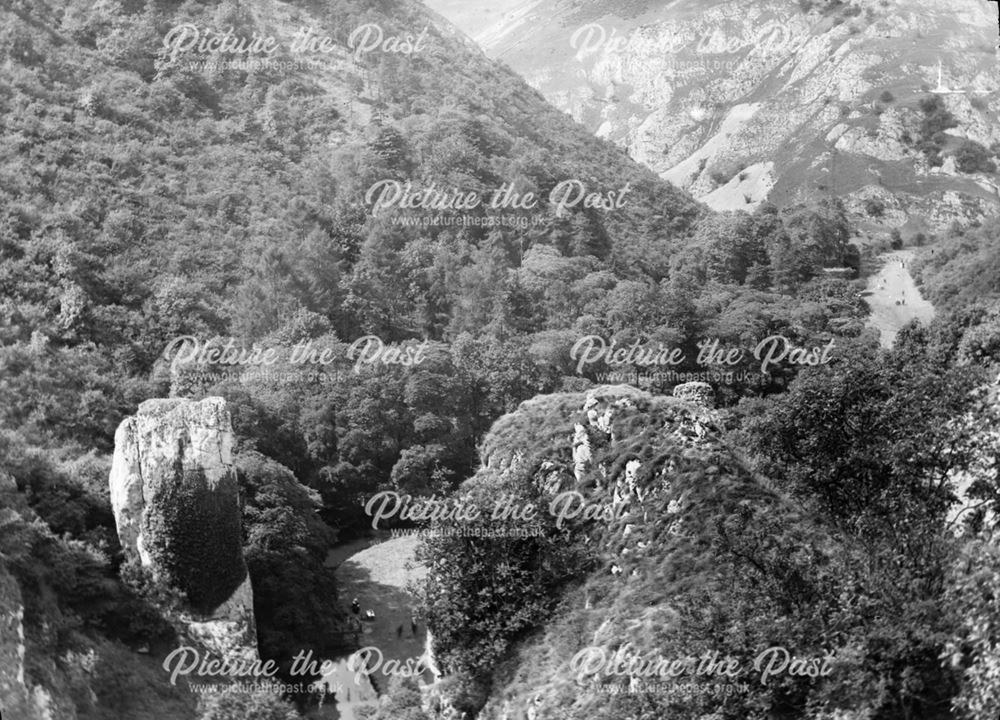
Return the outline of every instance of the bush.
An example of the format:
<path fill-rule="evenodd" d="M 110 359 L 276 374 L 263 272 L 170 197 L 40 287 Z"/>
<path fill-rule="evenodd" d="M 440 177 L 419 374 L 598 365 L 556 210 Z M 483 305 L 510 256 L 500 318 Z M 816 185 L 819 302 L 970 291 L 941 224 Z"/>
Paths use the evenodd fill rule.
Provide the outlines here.
<path fill-rule="evenodd" d="M 966 140 L 955 153 L 956 166 L 959 171 L 965 173 L 974 173 L 978 172 L 991 173 L 996 172 L 996 165 L 990 157 L 990 153 L 988 149 L 979 143 L 971 140 Z"/>
<path fill-rule="evenodd" d="M 920 127 L 920 141 L 917 147 L 925 156 L 932 167 L 940 167 L 943 163 L 941 152 L 948 139 L 945 131 L 958 126 L 958 121 L 947 109 L 943 100 L 939 96 L 934 95 L 920 100 L 919 107 L 924 115 Z"/>
<path fill-rule="evenodd" d="M 868 198 L 865 202 L 865 210 L 868 215 L 872 217 L 881 217 L 884 213 L 885 209 L 885 205 L 883 201 L 877 198 Z"/>
<path fill-rule="evenodd" d="M 276 693 L 264 691 L 210 694 L 198 719 L 199 720 L 274 720 L 300 720 L 300 714 Z"/>
<path fill-rule="evenodd" d="M 713 171 L 710 175 L 710 177 L 714 183 L 718 186 L 725 185 L 729 180 L 731 178 L 721 171 Z"/>
<path fill-rule="evenodd" d="M 888 90 L 884 90 L 879 97 L 880 102 L 887 104 L 894 102 L 895 98 L 893 94 Z"/>
<path fill-rule="evenodd" d="M 921 126 L 921 135 L 926 139 L 934 138 L 938 133 L 942 133 L 948 129 L 956 127 L 958 123 L 953 114 L 948 111 L 943 100 L 937 94 L 920 100 L 919 106 L 924 115 Z"/>

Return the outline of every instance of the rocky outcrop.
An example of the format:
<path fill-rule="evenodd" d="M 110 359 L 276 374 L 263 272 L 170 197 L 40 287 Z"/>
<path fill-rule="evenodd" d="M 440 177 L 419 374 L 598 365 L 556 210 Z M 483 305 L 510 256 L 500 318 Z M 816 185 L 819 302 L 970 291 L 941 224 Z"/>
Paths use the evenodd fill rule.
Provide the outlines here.
<path fill-rule="evenodd" d="M 29 693 L 25 683 L 24 667 L 25 647 L 25 639 L 23 625 L 24 610 L 20 590 L 17 583 L 0 561 L 0 707 L 12 717 L 34 717 L 28 714 Z"/>
<path fill-rule="evenodd" d="M 715 396 L 714 391 L 711 385 L 707 383 L 698 381 L 694 381 L 675 386 L 672 393 L 674 397 L 682 399 L 707 409 L 713 409 L 715 406 Z"/>
<path fill-rule="evenodd" d="M 226 401 L 218 397 L 195 401 L 184 399 L 159 399 L 142 402 L 136 415 L 123 421 L 116 432 L 114 456 L 110 476 L 110 496 L 123 550 L 149 571 L 156 582 L 184 593 L 185 599 L 175 618 L 181 632 L 213 653 L 223 656 L 257 657 L 252 591 L 242 548 L 238 483 L 232 456 L 234 438 Z"/>
<path fill-rule="evenodd" d="M 4 716 L 18 720 L 62 720 L 69 717 L 75 717 L 65 702 L 55 702 L 48 688 L 33 684 L 27 680 L 25 673 L 26 643 L 24 620 L 25 609 L 21 591 L 17 581 L 0 559 L 0 708 Z M 9 509 L 0 511 L 0 523 L 19 520 L 17 513 Z"/>
<path fill-rule="evenodd" d="M 464 487 L 470 499 L 489 507 L 497 493 L 516 492 L 530 483 L 523 496 L 547 502 L 566 490 L 578 494 L 593 513 L 566 517 L 567 534 L 559 536 L 558 553 L 581 552 L 592 564 L 585 577 L 574 576 L 552 617 L 544 617 L 545 626 L 501 664 L 515 668 L 512 673 L 498 673 L 492 694 L 477 717 L 495 720 L 532 717 L 623 717 L 622 707 L 608 707 L 592 676 L 582 677 L 569 658 L 586 647 L 606 648 L 609 656 L 631 649 L 642 656 L 675 641 L 670 653 L 682 654 L 689 632 L 672 601 L 686 608 L 701 608 L 705 598 L 702 587 L 724 588 L 737 582 L 721 539 L 742 545 L 759 540 L 767 522 L 780 527 L 793 510 L 753 478 L 713 429 L 725 415 L 712 408 L 711 386 L 699 382 L 680 386 L 676 397 L 659 396 L 624 384 L 535 397 L 498 420 L 482 442 L 482 466 Z M 475 572 L 479 557 L 438 556 L 429 563 L 431 575 Z M 541 542 L 531 562 L 545 567 L 552 559 Z M 435 648 L 446 664 L 453 649 L 439 641 Z M 520 472 L 507 472 L 516 447 Z M 660 707 L 654 716 L 671 717 L 669 710 Z M 612 681 L 621 685 L 629 678 L 615 677 Z M 442 692 L 458 686 L 441 684 Z M 557 488 L 551 480 L 557 476 L 562 480 Z"/>

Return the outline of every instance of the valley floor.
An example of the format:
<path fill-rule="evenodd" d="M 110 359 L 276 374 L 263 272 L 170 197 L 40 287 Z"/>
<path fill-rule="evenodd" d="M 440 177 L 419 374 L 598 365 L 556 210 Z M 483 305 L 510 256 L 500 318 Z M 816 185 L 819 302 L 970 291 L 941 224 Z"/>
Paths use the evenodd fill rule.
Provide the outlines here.
<path fill-rule="evenodd" d="M 882 347 L 891 347 L 899 330 L 914 318 L 926 323 L 934 317 L 934 307 L 930 302 L 923 298 L 908 270 L 914 256 L 914 250 L 898 250 L 883 254 L 880 258 L 883 264 L 879 272 L 869 277 L 865 298 L 871 309 L 871 315 L 867 324 L 879 330 Z"/>
<path fill-rule="evenodd" d="M 334 548 L 327 559 L 327 565 L 335 567 L 341 601 L 348 606 L 354 598 L 358 599 L 362 614 L 369 610 L 375 612 L 374 620 L 362 622 L 363 632 L 359 638 L 359 645 L 364 648 L 377 648 L 385 660 L 401 660 L 421 657 L 425 652 L 426 630 L 422 619 L 412 617 L 417 601 L 408 591 L 409 584 L 420 579 L 426 571 L 413 557 L 419 540 L 415 535 L 374 542 L 366 539 Z M 350 692 L 337 700 L 335 713 L 328 708 L 312 717 L 327 719 L 354 720 L 361 706 L 371 705 L 376 698 L 369 685 L 360 686 L 353 682 L 354 673 L 347 668 L 347 657 L 338 661 L 337 671 L 329 677 L 331 682 L 344 684 Z M 373 677 L 380 692 L 385 690 L 389 679 L 381 672 L 374 672 Z"/>

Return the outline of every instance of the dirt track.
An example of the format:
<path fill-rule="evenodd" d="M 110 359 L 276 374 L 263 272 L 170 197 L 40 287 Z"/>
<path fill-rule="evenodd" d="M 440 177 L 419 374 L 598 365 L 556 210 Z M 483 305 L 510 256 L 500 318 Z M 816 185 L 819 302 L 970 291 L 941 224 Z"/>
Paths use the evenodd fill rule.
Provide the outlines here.
<path fill-rule="evenodd" d="M 899 330 L 911 320 L 915 318 L 925 323 L 930 321 L 934 315 L 933 305 L 922 297 L 908 269 L 914 254 L 912 250 L 899 250 L 883 254 L 880 258 L 884 263 L 879 272 L 869 278 L 865 298 L 871 308 L 871 315 L 866 325 L 879 329 L 882 347 L 891 347 Z"/>
<path fill-rule="evenodd" d="M 364 613 L 370 609 L 375 615 L 374 619 L 363 621 L 358 645 L 374 649 L 386 660 L 404 661 L 421 657 L 426 651 L 426 629 L 421 618 L 416 618 L 416 628 L 411 622 L 417 601 L 407 590 L 409 583 L 420 579 L 427 571 L 415 562 L 414 553 L 419 540 L 415 537 L 400 537 L 377 542 L 361 541 L 332 550 L 326 564 L 335 567 L 340 595 L 346 607 L 356 596 Z M 361 707 L 372 706 L 377 700 L 377 694 L 367 681 L 358 682 L 354 667 L 349 667 L 347 657 L 337 660 L 337 669 L 325 678 L 333 688 L 339 684 L 343 690 L 332 705 L 328 704 L 323 710 L 312 714 L 310 718 L 355 720 Z M 382 672 L 374 671 L 373 678 L 383 692 L 389 680 Z M 423 681 L 433 679 L 426 673 Z"/>

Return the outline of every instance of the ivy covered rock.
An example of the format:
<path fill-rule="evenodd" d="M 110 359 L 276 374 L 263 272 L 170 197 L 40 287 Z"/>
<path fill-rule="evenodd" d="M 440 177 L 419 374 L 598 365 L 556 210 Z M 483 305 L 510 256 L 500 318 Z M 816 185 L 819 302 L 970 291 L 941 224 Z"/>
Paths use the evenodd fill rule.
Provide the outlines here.
<path fill-rule="evenodd" d="M 148 400 L 140 405 L 137 414 L 124 420 L 117 430 L 110 480 L 110 494 L 121 544 L 127 557 L 138 562 L 155 584 L 183 596 L 177 615 L 187 636 L 219 655 L 257 656 L 252 590 L 242 549 L 238 481 L 232 455 L 234 440 L 229 411 L 223 398 L 212 397 L 197 401 L 177 398 Z"/>

